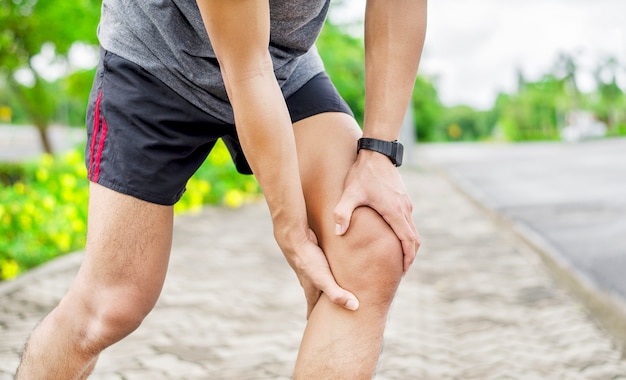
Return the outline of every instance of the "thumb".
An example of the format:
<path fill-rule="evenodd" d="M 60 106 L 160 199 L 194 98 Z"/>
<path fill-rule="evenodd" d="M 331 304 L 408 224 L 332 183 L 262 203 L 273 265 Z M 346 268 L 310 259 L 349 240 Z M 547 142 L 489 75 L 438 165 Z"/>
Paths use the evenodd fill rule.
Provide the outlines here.
<path fill-rule="evenodd" d="M 321 292 L 321 293 L 317 290 L 318 294 L 307 299 L 307 312 L 306 319 L 308 320 L 313 310 L 317 304 L 319 298 L 322 293 L 326 295 L 332 303 L 349 310 L 354 311 L 358 310 L 360 304 L 357 298 L 351 293 L 336 285 L 336 288 L 331 291 Z"/>
<path fill-rule="evenodd" d="M 318 277 L 317 286 L 319 290 L 329 298 L 332 303 L 350 310 L 354 311 L 359 308 L 359 301 L 355 295 L 339 286 L 335 280 L 330 270 L 329 270 Z"/>
<path fill-rule="evenodd" d="M 327 290 L 322 293 L 327 295 L 332 303 L 352 311 L 356 311 L 359 307 L 359 302 L 355 295 L 348 291 L 342 288 L 336 285 L 331 290 Z"/>
<path fill-rule="evenodd" d="M 334 210 L 335 232 L 336 235 L 344 235 L 349 227 L 353 211 L 359 206 L 359 202 L 355 196 L 348 192 L 344 192 Z"/>

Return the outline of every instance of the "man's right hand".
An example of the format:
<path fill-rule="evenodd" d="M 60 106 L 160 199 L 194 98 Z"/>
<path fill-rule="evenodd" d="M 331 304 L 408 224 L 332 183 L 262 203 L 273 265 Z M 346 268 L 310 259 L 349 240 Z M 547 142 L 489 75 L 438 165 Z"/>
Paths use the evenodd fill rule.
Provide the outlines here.
<path fill-rule="evenodd" d="M 359 302 L 355 295 L 339 286 L 331 272 L 326 256 L 319 246 L 315 233 L 309 227 L 308 235 L 301 244 L 299 244 L 292 249 L 286 248 L 282 248 L 284 253 L 288 262 L 295 272 L 304 291 L 307 302 L 307 320 L 323 292 L 334 304 L 353 311 L 357 310 L 359 306 Z M 277 243 L 282 247 L 281 243 L 277 236 Z"/>

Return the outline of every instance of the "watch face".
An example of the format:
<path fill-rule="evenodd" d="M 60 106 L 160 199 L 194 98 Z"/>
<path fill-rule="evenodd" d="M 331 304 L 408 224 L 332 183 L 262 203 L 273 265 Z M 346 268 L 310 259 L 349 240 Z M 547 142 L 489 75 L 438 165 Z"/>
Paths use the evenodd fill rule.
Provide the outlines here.
<path fill-rule="evenodd" d="M 375 151 L 384 155 L 388 157 L 395 166 L 401 166 L 403 159 L 403 145 L 397 141 L 387 141 L 370 138 L 362 138 L 358 140 L 357 149 L 357 155 L 360 149 L 365 149 Z"/>
<path fill-rule="evenodd" d="M 403 145 L 399 143 L 394 144 L 396 147 L 396 151 L 394 163 L 398 167 L 402 165 L 403 161 Z"/>

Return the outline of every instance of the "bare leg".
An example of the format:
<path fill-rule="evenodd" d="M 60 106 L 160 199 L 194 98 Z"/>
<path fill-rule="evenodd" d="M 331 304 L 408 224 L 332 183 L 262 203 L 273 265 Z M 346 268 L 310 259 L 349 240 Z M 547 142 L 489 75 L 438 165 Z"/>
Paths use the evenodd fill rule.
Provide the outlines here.
<path fill-rule="evenodd" d="M 341 113 L 326 113 L 306 119 L 294 125 L 298 147 L 301 174 L 310 222 L 328 259 L 334 275 L 339 285 L 355 293 L 360 302 L 360 309 L 353 313 L 333 304 L 323 294 L 310 316 L 302 341 L 296 365 L 295 379 L 370 379 L 374 373 L 382 345 L 382 338 L 389 308 L 402 275 L 403 259 L 400 242 L 385 221 L 374 210 L 364 207 L 358 208 L 354 213 L 348 233 L 342 237 L 335 236 L 333 211 L 341 195 L 346 173 L 356 158 L 356 142 L 360 135 L 360 130 L 352 118 Z"/>
<path fill-rule="evenodd" d="M 172 207 L 152 204 L 113 191 L 92 183 L 90 189 L 89 217 L 86 255 L 72 287 L 54 310 L 36 327 L 27 343 L 17 375 L 17 379 L 84 379 L 90 374 L 101 351 L 134 331 L 153 307 L 160 293 L 166 273 L 171 246 L 173 213 Z"/>

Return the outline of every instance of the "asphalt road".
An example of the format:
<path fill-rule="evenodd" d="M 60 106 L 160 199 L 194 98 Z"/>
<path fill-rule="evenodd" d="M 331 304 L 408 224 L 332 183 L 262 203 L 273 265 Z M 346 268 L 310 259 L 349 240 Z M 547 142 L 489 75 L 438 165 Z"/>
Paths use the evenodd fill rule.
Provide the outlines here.
<path fill-rule="evenodd" d="M 417 144 L 418 156 L 443 168 L 482 203 L 537 234 L 555 249 L 580 274 L 604 290 L 626 300 L 626 139 L 607 139 L 575 143 L 479 144 Z"/>

